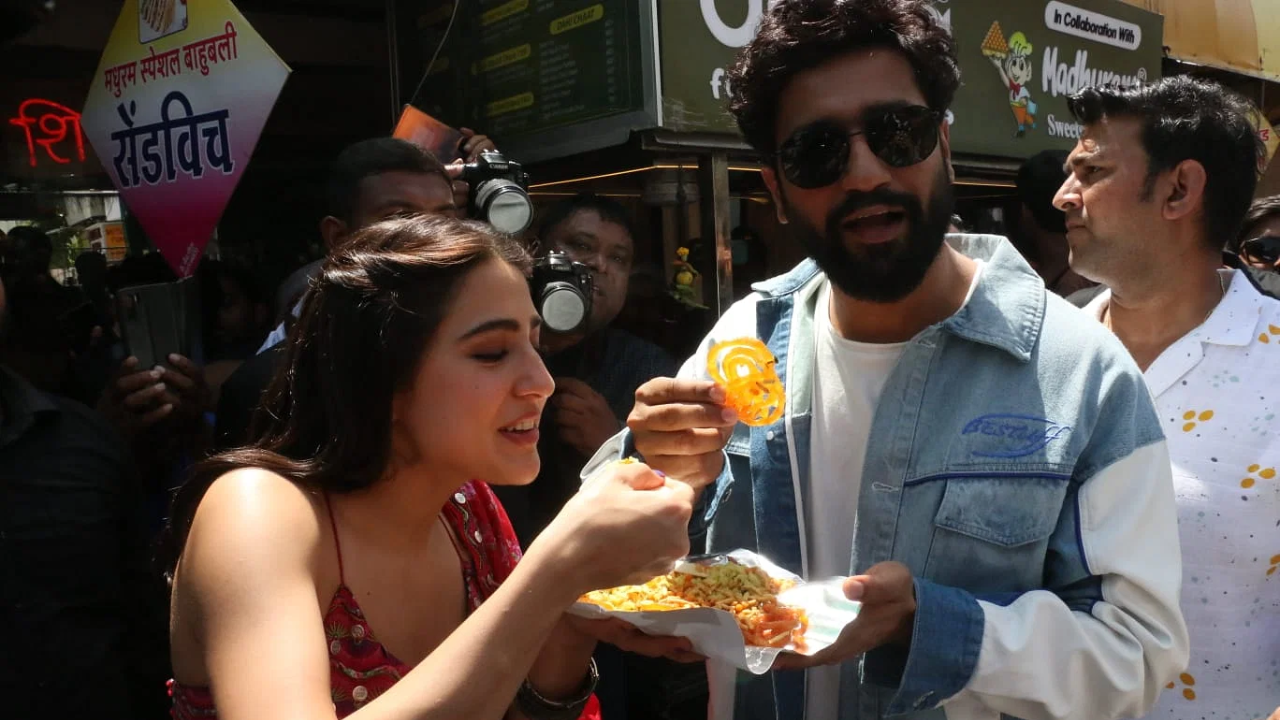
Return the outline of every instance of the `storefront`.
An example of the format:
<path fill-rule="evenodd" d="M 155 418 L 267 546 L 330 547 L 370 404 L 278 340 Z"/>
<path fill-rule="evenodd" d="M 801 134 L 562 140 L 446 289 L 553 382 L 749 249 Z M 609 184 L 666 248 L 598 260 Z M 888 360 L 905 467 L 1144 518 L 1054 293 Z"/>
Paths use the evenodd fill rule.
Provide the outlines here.
<path fill-rule="evenodd" d="M 723 311 L 749 280 L 780 272 L 799 260 L 799 249 L 785 241 L 759 174 L 758 158 L 742 142 L 725 108 L 729 90 L 725 74 L 738 49 L 752 38 L 766 0 L 603 0 L 575 3 L 509 0 L 464 5 L 455 17 L 449 0 L 398 0 L 396 21 L 401 97 L 451 124 L 468 126 L 496 137 L 505 153 L 532 166 L 534 196 L 549 201 L 584 189 L 617 196 L 629 203 L 645 232 L 638 255 L 670 275 L 677 247 L 690 247 L 702 278 L 699 298 L 715 312 Z M 994 0 L 935 0 L 937 12 L 958 38 L 965 81 L 949 116 L 957 176 L 958 211 L 977 230 L 1002 232 L 1018 163 L 1043 148 L 1072 148 L 1080 130 L 1066 109 L 1066 96 L 1092 83 L 1143 83 L 1161 77 L 1163 27 L 1160 15 L 1114 0 Z"/>
<path fill-rule="evenodd" d="M 1130 4 L 1160 13 L 1165 17 L 1166 74 L 1190 73 L 1211 78 L 1233 88 L 1253 101 L 1263 112 L 1267 125 L 1260 124 L 1260 133 L 1271 136 L 1275 131 L 1271 126 L 1280 124 L 1280 7 L 1272 0 L 1123 0 Z M 1273 162 L 1259 184 L 1257 196 L 1280 194 L 1280 164 Z"/>
<path fill-rule="evenodd" d="M 118 198 L 96 154 L 84 135 L 80 113 L 93 69 L 90 60 L 83 66 L 63 52 L 35 45 L 11 44 L 0 47 L 0 62 L 6 69 L 6 81 L 0 84 L 0 194 L 0 233 L 18 225 L 35 224 L 49 230 L 57 248 L 69 249 L 54 255 L 54 273 L 60 276 L 71 266 L 73 247 L 91 245 L 90 232 L 105 253 L 109 242 L 116 258 L 123 254 L 123 236 Z"/>

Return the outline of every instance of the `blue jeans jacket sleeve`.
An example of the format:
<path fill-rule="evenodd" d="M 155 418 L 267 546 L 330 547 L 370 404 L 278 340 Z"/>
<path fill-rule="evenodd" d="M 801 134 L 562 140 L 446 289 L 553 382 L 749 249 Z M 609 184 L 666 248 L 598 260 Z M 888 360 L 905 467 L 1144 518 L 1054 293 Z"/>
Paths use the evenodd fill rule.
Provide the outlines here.
<path fill-rule="evenodd" d="M 984 614 L 974 595 L 966 591 L 915 579 L 916 611 L 910 648 L 906 651 L 899 647 L 883 646 L 867 653 L 863 663 L 863 680 L 867 683 L 896 690 L 886 715 L 898 715 L 932 708 L 961 691 L 968 684 L 976 667 L 984 633 Z"/>
<path fill-rule="evenodd" d="M 723 466 L 720 473 L 712 484 L 703 490 L 694 508 L 689 528 L 689 533 L 692 540 L 705 536 L 721 505 L 727 498 L 734 481 L 727 453 L 721 451 L 723 458 Z"/>

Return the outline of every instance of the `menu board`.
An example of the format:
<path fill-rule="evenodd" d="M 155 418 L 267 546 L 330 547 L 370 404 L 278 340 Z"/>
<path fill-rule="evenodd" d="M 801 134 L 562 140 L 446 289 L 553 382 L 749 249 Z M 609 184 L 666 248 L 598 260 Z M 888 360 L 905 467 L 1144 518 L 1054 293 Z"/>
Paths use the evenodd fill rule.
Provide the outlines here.
<path fill-rule="evenodd" d="M 398 19 L 401 26 L 408 25 L 416 35 L 414 47 L 404 49 L 400 75 L 404 100 L 455 126 L 465 126 L 500 139 L 510 139 L 642 109 L 644 105 L 640 14 L 643 0 L 483 0 L 461 4 L 449 35 L 416 97 L 410 96 L 444 33 L 453 8 L 450 1 L 420 3 L 415 13 Z"/>

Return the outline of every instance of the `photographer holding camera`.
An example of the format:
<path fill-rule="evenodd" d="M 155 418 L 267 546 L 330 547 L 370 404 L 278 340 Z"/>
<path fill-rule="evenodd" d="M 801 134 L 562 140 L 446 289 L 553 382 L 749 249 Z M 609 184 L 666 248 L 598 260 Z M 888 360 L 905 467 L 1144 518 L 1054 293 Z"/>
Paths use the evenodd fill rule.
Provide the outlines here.
<path fill-rule="evenodd" d="M 660 347 L 611 326 L 625 304 L 634 254 L 633 229 L 626 209 L 614 200 L 590 194 L 580 194 L 548 208 L 540 220 L 538 235 L 539 252 L 532 279 L 534 303 L 544 321 L 541 353 L 558 386 L 544 413 L 540 446 L 543 467 L 536 482 L 503 499 L 522 545 L 528 545 L 578 489 L 580 469 L 605 440 L 621 429 L 639 386 L 679 365 Z"/>
<path fill-rule="evenodd" d="M 604 441 L 622 428 L 639 385 L 677 369 L 678 363 L 658 346 L 611 326 L 626 302 L 634 255 L 634 233 L 628 211 L 614 199 L 582 193 L 550 207 L 540 216 L 537 259 L 531 280 L 534 303 L 543 321 L 541 353 L 557 387 L 543 413 L 538 450 L 542 465 L 536 481 L 527 486 L 495 488 L 523 546 L 528 547 L 579 488 L 579 470 Z M 654 717 L 686 696 L 705 710 L 705 695 L 699 694 L 706 681 L 701 664 L 674 669 L 668 660 L 626 654 L 609 645 L 600 645 L 595 656 L 602 673 L 597 692 L 606 718 Z"/>

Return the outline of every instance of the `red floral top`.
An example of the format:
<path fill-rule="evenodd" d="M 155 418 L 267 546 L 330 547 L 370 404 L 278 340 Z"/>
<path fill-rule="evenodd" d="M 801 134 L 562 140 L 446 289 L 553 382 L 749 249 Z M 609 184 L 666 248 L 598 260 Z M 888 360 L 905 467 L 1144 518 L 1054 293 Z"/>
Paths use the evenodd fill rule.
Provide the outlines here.
<path fill-rule="evenodd" d="M 324 618 L 326 636 L 329 641 L 332 698 L 338 718 L 345 718 L 386 691 L 413 668 L 394 658 L 376 639 L 351 591 L 345 585 L 340 546 L 338 542 L 340 582 Z M 486 483 L 474 481 L 462 487 L 441 512 L 453 533 L 462 565 L 469 610 L 473 611 L 499 587 L 521 558 L 521 550 L 504 511 Z M 171 714 L 174 720 L 194 720 L 198 718 L 217 718 L 210 688 L 185 686 L 171 680 L 168 688 L 173 701 Z M 601 720 L 598 701 L 593 696 L 579 720 Z M 336 524 L 334 530 L 335 544 L 338 539 Z"/>

